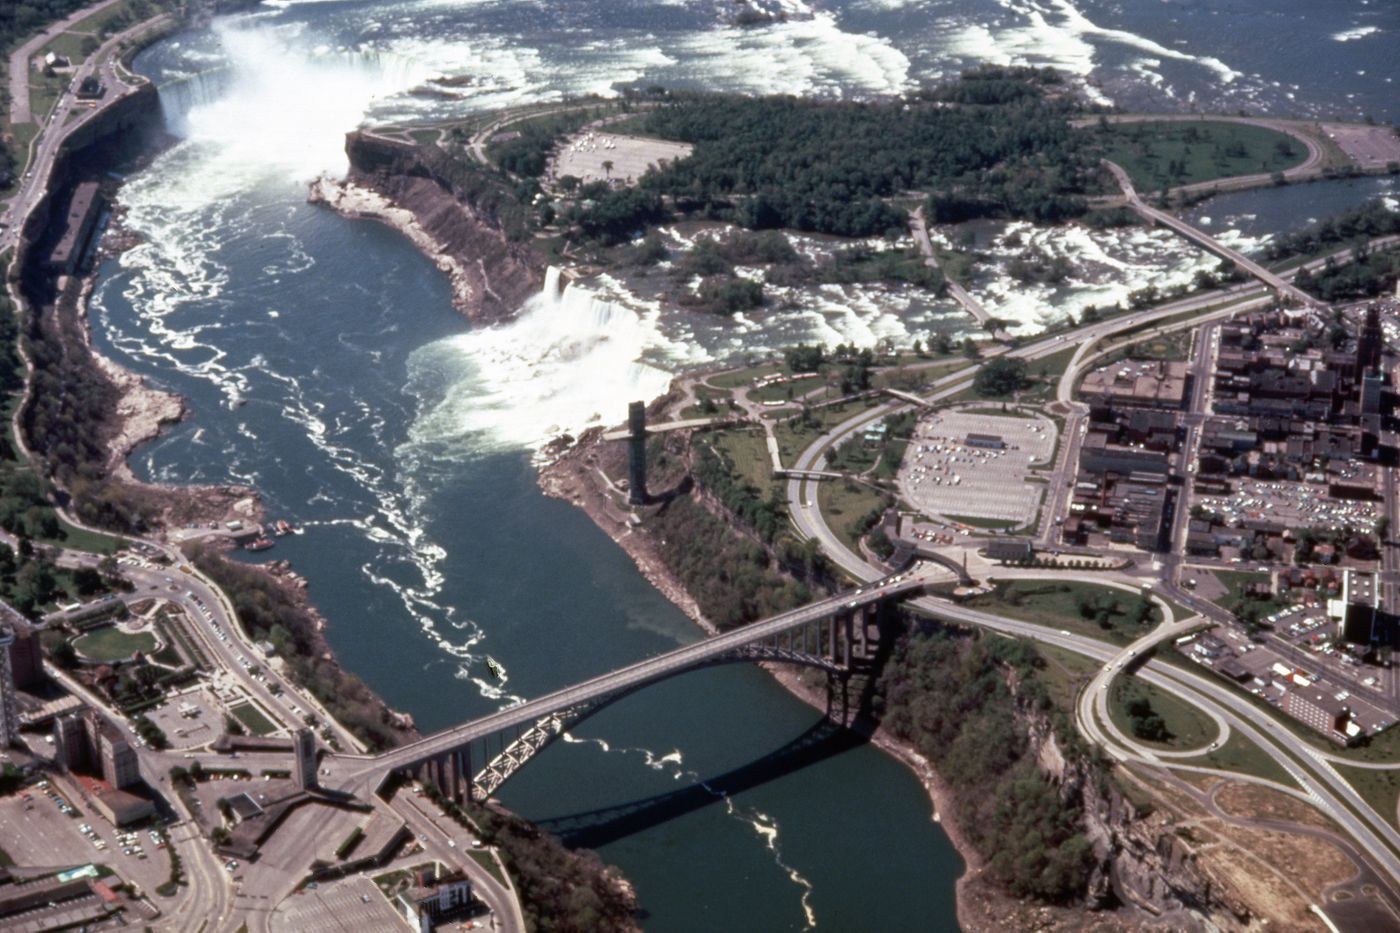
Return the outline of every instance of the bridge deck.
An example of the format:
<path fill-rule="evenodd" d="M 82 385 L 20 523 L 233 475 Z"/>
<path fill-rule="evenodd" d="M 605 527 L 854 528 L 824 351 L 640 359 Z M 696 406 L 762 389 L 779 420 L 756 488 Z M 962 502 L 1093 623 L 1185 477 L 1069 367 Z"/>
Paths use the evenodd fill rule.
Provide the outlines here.
<path fill-rule="evenodd" d="M 517 727 L 532 724 L 548 716 L 607 695 L 651 682 L 751 643 L 757 642 L 848 609 L 858 608 L 897 595 L 915 591 L 943 574 L 938 568 L 906 573 L 899 582 L 879 581 L 686 646 L 440 732 L 376 756 L 332 755 L 325 763 L 332 773 L 324 782 L 326 786 L 351 791 L 364 788 L 366 781 L 375 784 L 392 771 L 410 768 L 448 754 L 472 742 Z"/>

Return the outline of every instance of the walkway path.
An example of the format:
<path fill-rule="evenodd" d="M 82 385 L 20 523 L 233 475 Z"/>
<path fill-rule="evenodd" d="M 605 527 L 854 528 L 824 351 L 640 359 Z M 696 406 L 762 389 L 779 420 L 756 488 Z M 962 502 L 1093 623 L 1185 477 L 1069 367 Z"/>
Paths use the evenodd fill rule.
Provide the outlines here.
<path fill-rule="evenodd" d="M 1164 225 L 1215 254 L 1228 260 L 1278 293 L 1293 299 L 1309 307 L 1325 308 L 1326 304 L 1308 294 L 1279 276 L 1175 216 L 1146 204 L 1136 192 L 1126 171 L 1115 163 L 1104 159 L 1105 164 L 1117 179 L 1131 208 L 1148 220 Z"/>
<path fill-rule="evenodd" d="M 910 212 L 910 226 L 916 241 L 925 259 L 925 265 L 942 273 L 927 228 L 922 206 Z M 944 274 L 944 278 L 948 293 L 984 328 L 989 328 L 993 320 L 992 316 L 959 284 Z M 1011 335 L 1004 330 L 997 328 L 990 331 L 995 339 L 1004 341 L 1011 339 Z"/>

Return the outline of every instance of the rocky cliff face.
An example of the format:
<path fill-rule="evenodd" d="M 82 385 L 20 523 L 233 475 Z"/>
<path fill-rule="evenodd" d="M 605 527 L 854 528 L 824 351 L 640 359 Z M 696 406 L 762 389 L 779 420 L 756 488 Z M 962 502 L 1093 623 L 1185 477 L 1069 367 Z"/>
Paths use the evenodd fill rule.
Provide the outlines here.
<path fill-rule="evenodd" d="M 358 130 L 346 138 L 351 167 L 348 183 L 375 192 L 396 207 L 408 212 L 441 255 L 431 257 L 452 268 L 459 309 L 475 323 L 490 323 L 511 317 L 526 299 L 541 290 L 546 263 L 526 238 L 512 238 L 511 217 L 503 206 L 519 207 L 502 194 L 502 181 L 487 178 L 481 169 L 475 174 L 434 146 L 402 142 Z"/>
<path fill-rule="evenodd" d="M 1092 764 L 1066 756 L 1047 718 L 1028 712 L 1024 721 L 1041 771 L 1058 786 L 1062 803 L 1082 808 L 1085 833 L 1091 842 L 1097 862 L 1089 883 L 1088 906 L 1094 909 L 1124 908 L 1114 913 L 1141 918 L 1130 925 L 1187 930 L 1246 930 L 1255 928 L 1249 907 L 1199 865 L 1191 846 L 1175 833 L 1176 818 L 1160 808 L 1143 817 L 1112 781 L 1098 772 Z"/>

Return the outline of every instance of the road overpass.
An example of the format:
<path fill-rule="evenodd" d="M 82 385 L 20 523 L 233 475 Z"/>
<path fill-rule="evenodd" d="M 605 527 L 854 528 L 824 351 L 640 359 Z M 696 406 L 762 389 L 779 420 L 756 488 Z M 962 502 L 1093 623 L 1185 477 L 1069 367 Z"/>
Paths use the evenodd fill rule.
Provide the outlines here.
<path fill-rule="evenodd" d="M 1112 161 L 1104 160 L 1104 164 L 1116 178 L 1130 207 L 1140 215 L 1154 223 L 1164 225 L 1216 255 L 1230 261 L 1280 295 L 1293 299 L 1309 307 L 1326 308 L 1326 304 L 1310 295 L 1288 281 L 1173 215 L 1148 205 L 1138 195 L 1126 171 Z"/>
<path fill-rule="evenodd" d="M 767 661 L 816 667 L 838 676 L 850 671 L 856 646 L 868 644 L 866 625 L 855 625 L 855 615 L 886 600 L 915 595 L 929 583 L 950 578 L 941 568 L 921 568 L 881 580 L 677 649 L 440 732 L 380 754 L 368 756 L 330 755 L 322 761 L 324 788 L 363 798 L 374 792 L 392 773 L 426 770 L 431 779 L 445 789 L 476 798 L 487 796 L 564 730 L 616 700 L 665 679 L 702 668 L 726 663 Z"/>

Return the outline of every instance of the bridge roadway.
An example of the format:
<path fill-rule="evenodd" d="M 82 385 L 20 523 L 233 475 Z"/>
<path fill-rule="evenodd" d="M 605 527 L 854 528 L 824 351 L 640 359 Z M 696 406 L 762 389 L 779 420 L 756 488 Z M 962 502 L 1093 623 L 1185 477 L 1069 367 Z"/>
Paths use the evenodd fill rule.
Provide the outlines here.
<path fill-rule="evenodd" d="M 552 715 L 604 697 L 648 685 L 720 657 L 727 652 L 794 630 L 821 619 L 922 589 L 926 583 L 948 579 L 941 567 L 914 571 L 897 582 L 879 580 L 720 635 L 714 636 L 426 737 L 417 741 L 374 756 L 330 755 L 322 760 L 322 786 L 363 797 L 374 791 L 391 772 L 413 768 L 442 757 L 477 741 L 519 727 L 528 727 Z"/>
<path fill-rule="evenodd" d="M 1175 216 L 1146 204 L 1137 193 L 1126 171 L 1112 161 L 1104 160 L 1105 164 L 1116 178 L 1130 207 L 1145 218 L 1168 227 L 1186 238 L 1195 242 L 1211 252 L 1234 263 L 1240 268 L 1278 293 L 1294 299 L 1309 307 L 1326 308 L 1325 304 L 1279 276 Z"/>

